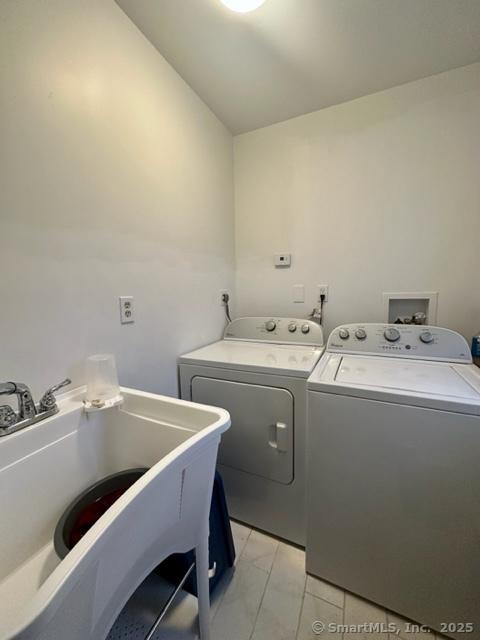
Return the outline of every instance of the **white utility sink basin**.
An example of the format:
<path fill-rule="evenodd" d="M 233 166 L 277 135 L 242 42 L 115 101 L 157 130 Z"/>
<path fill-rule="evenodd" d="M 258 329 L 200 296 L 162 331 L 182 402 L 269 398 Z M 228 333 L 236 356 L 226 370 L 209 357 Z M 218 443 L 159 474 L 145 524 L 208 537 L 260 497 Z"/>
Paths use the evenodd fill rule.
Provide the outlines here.
<path fill-rule="evenodd" d="M 222 433 L 230 426 L 229 414 L 224 410 L 124 388 L 124 405 L 86 415 L 83 406 L 84 389 L 79 389 L 59 397 L 59 414 L 0 439 L 0 639 L 43 640 L 90 640 L 103 639 L 131 594 L 159 562 L 172 553 L 196 549 L 203 596 L 199 595 L 200 619 L 203 638 L 208 638 L 208 626 L 204 617 L 202 630 L 202 608 L 208 607 L 208 517 L 218 445 Z M 137 467 L 151 467 L 97 522 L 61 562 L 57 557 L 53 545 L 54 530 L 63 511 L 78 494 L 98 480 L 116 472 Z"/>

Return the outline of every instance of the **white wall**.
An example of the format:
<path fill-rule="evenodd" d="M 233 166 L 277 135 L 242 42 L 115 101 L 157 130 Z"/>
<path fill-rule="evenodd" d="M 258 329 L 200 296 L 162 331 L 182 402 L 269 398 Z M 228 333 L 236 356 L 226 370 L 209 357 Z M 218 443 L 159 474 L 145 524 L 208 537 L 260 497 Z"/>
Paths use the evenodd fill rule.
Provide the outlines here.
<path fill-rule="evenodd" d="M 234 141 L 235 173 L 237 279 L 237 312 L 242 315 L 282 315 L 305 316 L 314 305 L 317 283 L 331 286 L 325 315 L 327 331 L 344 322 L 382 321 L 382 291 L 439 291 L 438 323 L 457 330 L 469 337 L 480 328 L 480 296 L 478 284 L 480 267 L 480 63 L 415 82 L 236 137 Z M 292 268 L 276 271 L 271 263 L 275 252 L 292 252 Z M 292 284 L 305 284 L 307 297 L 305 305 L 292 303 Z"/>
<path fill-rule="evenodd" d="M 6 0 L 0 6 L 0 380 L 19 380 L 31 384 L 36 396 L 51 384 L 70 374 L 76 383 L 82 381 L 84 356 L 98 352 L 116 353 L 121 382 L 138 388 L 176 394 L 176 355 L 219 337 L 225 320 L 218 300 L 219 290 L 233 285 L 233 196 L 231 135 L 140 33 L 113 0 Z M 134 295 L 136 306 L 136 324 L 119 325 L 118 295 Z"/>
<path fill-rule="evenodd" d="M 21 0 L 0 3 L 0 377 L 28 382 L 37 396 L 50 384 L 68 375 L 82 382 L 84 356 L 103 350 L 116 353 L 122 383 L 174 395 L 176 391 L 176 355 L 220 337 L 224 319 L 217 295 L 220 289 L 233 287 L 233 209 L 232 138 L 225 128 L 148 42 L 112 0 Z M 383 290 L 439 290 L 439 322 L 469 335 L 480 328 L 480 306 L 478 290 L 480 219 L 480 65 L 473 65 L 236 137 L 235 143 L 237 287 L 236 314 L 288 314 L 305 316 L 313 305 L 316 283 L 330 284 L 327 330 L 340 322 L 381 319 Z M 119 325 L 118 295 L 135 295 L 136 324 Z M 272 255 L 280 250 L 293 252 L 293 268 L 281 271 L 272 268 Z M 298 282 L 307 285 L 307 303 L 293 305 L 291 287 Z"/>

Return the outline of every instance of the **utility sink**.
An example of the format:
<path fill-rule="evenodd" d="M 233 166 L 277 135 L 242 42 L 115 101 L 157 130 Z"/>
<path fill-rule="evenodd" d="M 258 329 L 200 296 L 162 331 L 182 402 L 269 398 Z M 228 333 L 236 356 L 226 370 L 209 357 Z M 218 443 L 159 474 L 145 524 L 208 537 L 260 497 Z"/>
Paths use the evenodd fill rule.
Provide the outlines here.
<path fill-rule="evenodd" d="M 221 435 L 230 425 L 229 415 L 225 410 L 123 388 L 123 406 L 86 414 L 83 405 L 84 389 L 76 390 L 59 397 L 59 414 L 0 440 L 0 639 L 70 640 L 103 639 L 128 599 L 153 568 L 170 554 L 202 547 L 207 554 L 208 516 L 218 446 Z M 135 467 L 151 467 L 96 523 L 61 562 L 53 548 L 54 529 L 63 511 L 76 496 L 95 482 L 113 473 Z"/>

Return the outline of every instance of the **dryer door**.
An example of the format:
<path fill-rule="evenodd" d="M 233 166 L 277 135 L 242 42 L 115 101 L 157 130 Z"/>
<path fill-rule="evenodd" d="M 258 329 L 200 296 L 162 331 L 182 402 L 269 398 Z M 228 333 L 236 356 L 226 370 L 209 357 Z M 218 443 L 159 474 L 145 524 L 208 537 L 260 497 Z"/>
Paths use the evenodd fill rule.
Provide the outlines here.
<path fill-rule="evenodd" d="M 219 463 L 247 473 L 254 474 L 284 484 L 289 484 L 293 479 L 293 424 L 294 406 L 293 395 L 285 389 L 197 376 L 192 379 L 191 386 L 192 401 L 221 407 L 229 411 L 233 425 L 222 437 L 218 459 Z"/>

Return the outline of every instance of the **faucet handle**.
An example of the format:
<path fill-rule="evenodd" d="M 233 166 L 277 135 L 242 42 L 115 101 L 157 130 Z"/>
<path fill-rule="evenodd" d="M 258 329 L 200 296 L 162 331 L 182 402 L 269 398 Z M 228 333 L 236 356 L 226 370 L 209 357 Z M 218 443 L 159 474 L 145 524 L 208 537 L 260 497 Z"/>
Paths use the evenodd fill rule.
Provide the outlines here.
<path fill-rule="evenodd" d="M 17 416 L 14 410 L 8 405 L 2 405 L 0 408 L 0 428 L 6 428 L 11 426 L 17 422 Z"/>
<path fill-rule="evenodd" d="M 70 384 L 71 384 L 71 379 L 67 378 L 59 383 L 53 386 L 45 392 L 41 399 L 39 403 L 39 409 L 41 412 L 48 411 L 52 410 L 56 408 L 56 400 L 54 394 L 56 392 L 60 389 Z"/>

